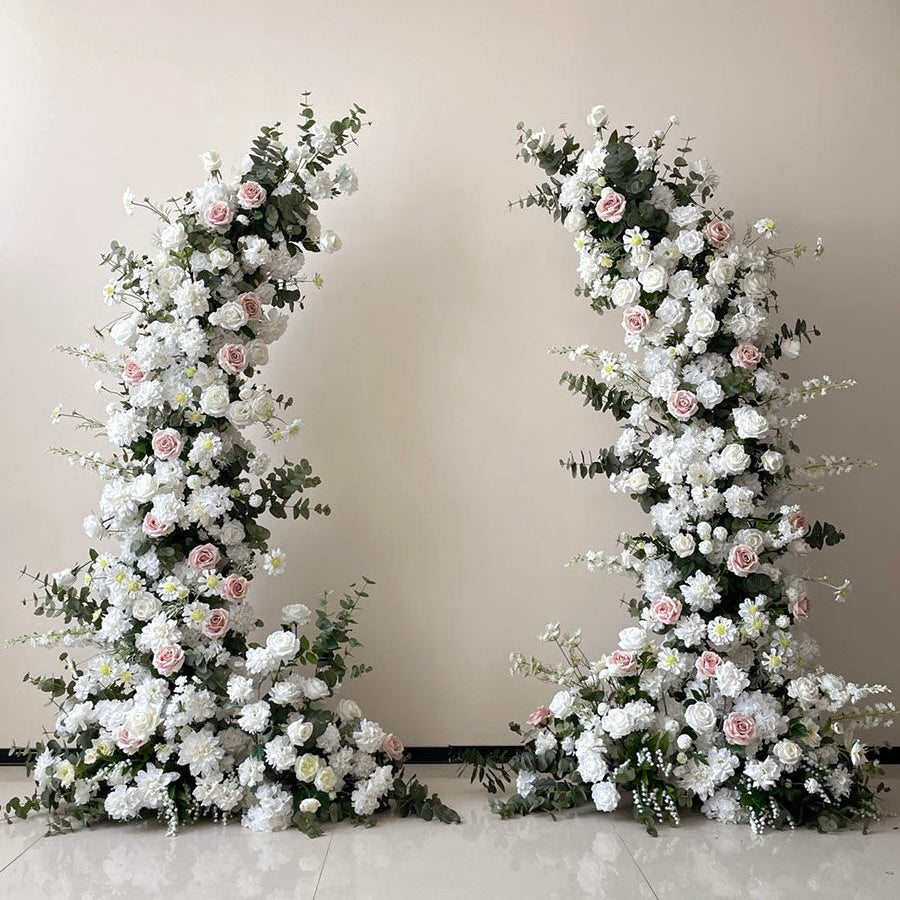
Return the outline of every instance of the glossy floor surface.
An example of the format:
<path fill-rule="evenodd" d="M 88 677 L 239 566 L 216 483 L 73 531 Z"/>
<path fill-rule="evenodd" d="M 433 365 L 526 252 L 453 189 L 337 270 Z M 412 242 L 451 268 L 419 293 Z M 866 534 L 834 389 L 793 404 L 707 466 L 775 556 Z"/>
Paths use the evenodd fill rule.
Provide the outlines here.
<path fill-rule="evenodd" d="M 504 823 L 488 812 L 485 795 L 448 767 L 423 766 L 418 774 L 463 816 L 463 825 L 449 826 L 384 816 L 374 830 L 338 825 L 314 841 L 294 832 L 265 835 L 253 834 L 237 825 L 201 825 L 170 839 L 155 823 L 97 827 L 74 834 L 46 838 L 46 821 L 39 818 L 0 826 L 0 897 L 4 900 L 96 900 L 158 898 L 185 900 L 265 898 L 269 900 L 399 900 L 431 898 L 577 900 L 591 898 L 680 900 L 694 898 L 879 900 L 900 897 L 900 771 L 884 779 L 896 789 L 885 802 L 886 817 L 867 835 L 855 832 L 824 836 L 811 831 L 753 836 L 746 827 L 718 825 L 694 815 L 654 840 L 622 810 L 607 816 L 586 811 L 551 819 L 543 815 Z M 18 768 L 0 769 L 0 796 L 4 799 L 26 788 Z"/>

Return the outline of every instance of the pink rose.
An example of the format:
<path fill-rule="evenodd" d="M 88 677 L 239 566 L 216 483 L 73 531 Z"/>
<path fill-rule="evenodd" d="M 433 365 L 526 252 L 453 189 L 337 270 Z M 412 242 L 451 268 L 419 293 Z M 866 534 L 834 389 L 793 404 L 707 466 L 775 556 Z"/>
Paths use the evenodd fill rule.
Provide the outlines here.
<path fill-rule="evenodd" d="M 664 625 L 670 625 L 675 623 L 680 617 L 682 610 L 682 605 L 679 600 L 664 596 L 653 600 L 650 607 L 650 611 L 653 616 Z"/>
<path fill-rule="evenodd" d="M 209 638 L 214 640 L 223 637 L 229 628 L 229 614 L 226 610 L 219 608 L 214 608 L 201 627 L 202 634 Z"/>
<path fill-rule="evenodd" d="M 177 644 L 160 645 L 154 653 L 153 664 L 157 671 L 164 676 L 168 676 L 177 672 L 183 667 L 185 656 L 183 649 Z"/>
<path fill-rule="evenodd" d="M 152 512 L 148 512 L 145 516 L 142 525 L 142 529 L 145 534 L 152 538 L 159 538 L 170 534 L 174 529 L 174 524 L 160 522 Z"/>
<path fill-rule="evenodd" d="M 163 460 L 169 460 L 177 458 L 180 454 L 183 446 L 181 438 L 178 432 L 174 429 L 170 428 L 166 428 L 155 433 L 152 438 L 151 444 L 156 457 Z"/>
<path fill-rule="evenodd" d="M 219 550 L 212 544 L 208 543 L 196 546 L 189 552 L 188 558 L 188 562 L 191 568 L 198 571 L 214 568 L 218 564 L 220 557 Z"/>
<path fill-rule="evenodd" d="M 258 296 L 255 292 L 247 292 L 240 295 L 238 299 L 249 319 L 257 319 L 261 316 L 262 306 Z"/>
<path fill-rule="evenodd" d="M 242 601 L 246 596 L 248 591 L 249 583 L 247 579 L 239 574 L 234 573 L 227 576 L 222 585 L 222 590 L 223 596 L 232 601 Z"/>
<path fill-rule="evenodd" d="M 596 205 L 596 212 L 599 219 L 606 222 L 614 223 L 618 223 L 623 217 L 626 204 L 626 198 L 608 186 L 602 189 L 600 198 Z"/>
<path fill-rule="evenodd" d="M 606 663 L 612 674 L 620 676 L 630 676 L 636 674 L 638 665 L 637 657 L 632 653 L 618 649 L 607 656 Z"/>
<path fill-rule="evenodd" d="M 131 755 L 147 742 L 148 738 L 142 738 L 131 735 L 127 727 L 124 724 L 115 731 L 114 736 L 117 746 L 127 754 Z"/>
<path fill-rule="evenodd" d="M 735 366 L 751 370 L 755 369 L 762 359 L 762 355 L 759 349 L 754 345 L 746 342 L 738 345 L 732 350 L 731 357 L 732 362 Z"/>
<path fill-rule="evenodd" d="M 808 619 L 811 603 L 810 597 L 805 593 L 792 598 L 789 602 L 789 612 L 793 615 L 795 619 Z"/>
<path fill-rule="evenodd" d="M 248 362 L 245 347 L 241 344 L 225 344 L 219 351 L 217 357 L 219 364 L 223 370 L 231 374 L 240 374 L 247 366 Z"/>
<path fill-rule="evenodd" d="M 704 678 L 710 678 L 714 677 L 718 668 L 722 661 L 720 656 L 716 653 L 712 651 L 704 651 L 696 661 L 695 666 L 699 677 Z"/>
<path fill-rule="evenodd" d="M 753 741 L 756 736 L 757 730 L 755 723 L 752 719 L 740 713 L 732 712 L 725 719 L 723 725 L 723 732 L 730 743 L 740 745 L 747 745 Z"/>
<path fill-rule="evenodd" d="M 787 520 L 788 526 L 792 534 L 797 534 L 804 536 L 809 532 L 809 523 L 805 516 L 802 512 L 797 512 L 789 516 Z"/>
<path fill-rule="evenodd" d="M 727 223 L 719 219 L 714 219 L 707 223 L 703 230 L 708 242 L 713 246 L 718 248 L 727 243 L 732 234 L 732 229 Z"/>
<path fill-rule="evenodd" d="M 668 400 L 667 405 L 668 410 L 671 415 L 683 421 L 689 419 L 698 410 L 698 402 L 695 394 L 690 391 L 684 390 L 677 390 L 671 394 Z"/>
<path fill-rule="evenodd" d="M 233 219 L 233 211 L 228 203 L 220 200 L 210 204 L 205 213 L 205 220 L 207 225 L 214 227 L 227 226 Z"/>
<path fill-rule="evenodd" d="M 132 360 L 127 360 L 124 365 L 123 372 L 123 379 L 130 384 L 138 384 L 146 377 L 146 373 L 139 367 L 137 363 Z"/>
<path fill-rule="evenodd" d="M 738 576 L 745 577 L 757 570 L 759 561 L 756 552 L 749 546 L 742 544 L 738 544 L 730 552 L 727 563 L 727 568 L 733 573 Z"/>
<path fill-rule="evenodd" d="M 526 724 L 536 727 L 542 726 L 546 722 L 552 717 L 551 711 L 545 706 L 540 706 L 533 711 L 526 720 Z"/>
<path fill-rule="evenodd" d="M 627 333 L 634 334 L 638 334 L 644 331 L 649 324 L 650 318 L 648 311 L 644 308 L 640 306 L 628 307 L 623 310 L 623 317 L 622 326 Z"/>
<path fill-rule="evenodd" d="M 402 740 L 396 735 L 391 733 L 385 735 L 382 741 L 381 750 L 391 759 L 396 761 L 402 758 L 405 749 Z"/>
<path fill-rule="evenodd" d="M 265 189 L 255 181 L 248 181 L 241 184 L 237 194 L 238 202 L 243 209 L 253 209 L 257 208 L 263 204 L 266 198 L 267 194 Z"/>

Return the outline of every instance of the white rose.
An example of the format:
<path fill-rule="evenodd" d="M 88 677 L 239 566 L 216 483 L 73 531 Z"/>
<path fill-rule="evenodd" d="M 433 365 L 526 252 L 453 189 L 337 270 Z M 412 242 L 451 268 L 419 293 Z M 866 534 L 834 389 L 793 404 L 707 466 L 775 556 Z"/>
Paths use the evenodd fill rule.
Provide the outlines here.
<path fill-rule="evenodd" d="M 358 703 L 349 699 L 341 699 L 338 704 L 337 710 L 339 718 L 345 722 L 352 722 L 362 718 L 362 711 Z"/>
<path fill-rule="evenodd" d="M 287 735 L 294 745 L 301 746 L 307 742 L 312 735 L 314 727 L 312 723 L 300 718 L 290 723 L 287 727 Z"/>
<path fill-rule="evenodd" d="M 187 235 L 184 226 L 180 223 L 175 223 L 165 226 L 160 233 L 160 244 L 163 249 L 177 252 L 184 248 L 187 243 Z"/>
<path fill-rule="evenodd" d="M 765 544 L 765 538 L 763 533 L 757 529 L 749 528 L 738 531 L 734 538 L 736 543 L 745 545 L 750 547 L 755 553 L 759 554 L 764 550 Z"/>
<path fill-rule="evenodd" d="M 695 393 L 699 403 L 707 409 L 711 409 L 723 401 L 725 396 L 722 386 L 717 382 L 713 380 L 708 380 L 701 383 L 697 388 Z"/>
<path fill-rule="evenodd" d="M 673 550 L 679 558 L 686 558 L 693 554 L 696 544 L 693 536 L 685 533 L 679 533 L 672 538 L 670 542 Z"/>
<path fill-rule="evenodd" d="M 156 271 L 155 276 L 156 281 L 160 288 L 166 292 L 170 293 L 176 289 L 180 284 L 184 276 L 183 270 L 177 266 L 167 265 Z"/>
<path fill-rule="evenodd" d="M 208 387 L 202 392 L 200 400 L 200 407 L 203 412 L 211 416 L 224 416 L 228 409 L 230 404 L 229 392 L 227 386 L 220 384 L 213 384 Z"/>
<path fill-rule="evenodd" d="M 330 229 L 326 229 L 321 235 L 319 243 L 321 249 L 327 253 L 334 253 L 341 249 L 342 245 L 342 241 L 336 233 Z"/>
<path fill-rule="evenodd" d="M 228 420 L 234 425 L 239 428 L 245 427 L 251 424 L 254 420 L 253 407 L 251 403 L 246 401 L 239 400 L 231 403 L 228 408 L 227 415 Z"/>
<path fill-rule="evenodd" d="M 704 239 L 701 233 L 696 230 L 684 230 L 679 233 L 675 241 L 676 245 L 683 255 L 691 259 L 703 250 L 705 245 Z"/>
<path fill-rule="evenodd" d="M 620 795 L 614 783 L 609 781 L 599 781 L 592 786 L 592 798 L 597 810 L 603 812 L 610 812 L 617 808 L 620 801 Z"/>
<path fill-rule="evenodd" d="M 763 468 L 767 473 L 774 474 L 778 472 L 783 468 L 784 462 L 784 455 L 774 450 L 768 450 L 761 456 L 761 463 Z"/>
<path fill-rule="evenodd" d="M 629 712 L 622 708 L 614 707 L 605 713 L 602 718 L 601 723 L 602 727 L 610 737 L 616 740 L 626 736 L 634 729 L 634 723 L 632 717 Z"/>
<path fill-rule="evenodd" d="M 143 473 L 131 481 L 129 485 L 129 492 L 132 498 L 139 503 L 145 503 L 150 501 L 154 497 L 157 492 L 158 488 L 157 482 L 153 475 L 147 473 Z"/>
<path fill-rule="evenodd" d="M 315 785 L 317 789 L 325 793 L 331 793 L 335 788 L 337 784 L 337 776 L 334 770 L 330 766 L 326 766 L 320 769 L 315 778 Z"/>
<path fill-rule="evenodd" d="M 244 540 L 246 533 L 243 524 L 236 520 L 229 520 L 223 524 L 218 536 L 224 545 L 230 547 L 239 544 Z"/>
<path fill-rule="evenodd" d="M 97 516 L 93 515 L 89 515 L 83 518 L 82 527 L 85 535 L 93 539 L 99 538 L 104 532 L 103 526 Z"/>
<path fill-rule="evenodd" d="M 770 279 L 767 273 L 751 271 L 746 274 L 741 282 L 741 288 L 747 295 L 753 298 L 761 298 L 767 295 L 771 289 Z"/>
<path fill-rule="evenodd" d="M 668 283 L 668 288 L 670 295 L 677 299 L 686 299 L 696 286 L 696 279 L 688 270 L 680 270 L 671 276 Z"/>
<path fill-rule="evenodd" d="M 629 473 L 626 483 L 629 491 L 636 494 L 641 494 L 646 492 L 649 486 L 649 476 L 647 472 L 642 469 L 635 469 Z"/>
<path fill-rule="evenodd" d="M 219 270 L 228 268 L 233 263 L 234 259 L 233 254 L 228 250 L 224 248 L 214 248 L 209 254 L 209 259 L 211 264 L 214 268 Z"/>
<path fill-rule="evenodd" d="M 800 340 L 795 338 L 782 342 L 781 349 L 783 355 L 789 358 L 796 358 L 800 355 L 801 349 L 801 344 Z"/>
<path fill-rule="evenodd" d="M 265 365 L 269 359 L 269 351 L 264 341 L 257 339 L 253 339 L 245 345 L 245 349 L 249 366 L 255 368 Z"/>
<path fill-rule="evenodd" d="M 330 695 L 330 690 L 327 684 L 321 679 L 314 677 L 310 677 L 303 680 L 302 687 L 305 697 L 310 700 L 321 700 Z"/>
<path fill-rule="evenodd" d="M 266 640 L 266 648 L 273 658 L 282 661 L 291 659 L 297 654 L 300 645 L 297 637 L 292 631 L 280 630 L 269 635 Z"/>
<path fill-rule="evenodd" d="M 710 704 L 703 701 L 692 704 L 685 709 L 685 720 L 688 726 L 698 733 L 708 733 L 715 729 L 717 721 L 716 712 Z"/>
<path fill-rule="evenodd" d="M 745 451 L 742 445 L 737 443 L 733 443 L 726 446 L 720 453 L 720 462 L 722 467 L 725 472 L 731 475 L 738 475 L 745 471 L 751 462 L 751 458 Z"/>
<path fill-rule="evenodd" d="M 124 724 L 131 736 L 138 739 L 145 739 L 154 733 L 159 723 L 160 715 L 160 709 L 156 704 L 148 703 L 143 703 L 134 706 L 125 718 Z"/>
<path fill-rule="evenodd" d="M 304 798 L 299 805 L 300 812 L 307 814 L 315 814 L 321 806 L 320 801 L 315 798 Z"/>
<path fill-rule="evenodd" d="M 271 702 L 281 705 L 289 705 L 294 703 L 302 697 L 302 691 L 300 686 L 295 681 L 289 680 L 275 682 L 269 690 L 268 696 Z"/>
<path fill-rule="evenodd" d="M 792 697 L 796 698 L 801 705 L 805 708 L 811 707 L 818 702 L 820 695 L 819 688 L 814 678 L 807 676 L 802 676 L 791 681 L 788 686 L 788 694 Z"/>
<path fill-rule="evenodd" d="M 207 173 L 211 173 L 217 171 L 221 168 L 221 157 L 218 151 L 209 150 L 200 154 L 200 159 L 204 169 Z"/>
<path fill-rule="evenodd" d="M 571 713 L 576 695 L 571 691 L 559 691 L 553 697 L 548 706 L 552 714 L 557 718 L 565 718 Z"/>
<path fill-rule="evenodd" d="M 137 328 L 131 316 L 117 321 L 110 329 L 110 334 L 115 343 L 119 346 L 131 345 L 137 335 Z"/>
<path fill-rule="evenodd" d="M 652 264 L 639 273 L 638 279 L 644 290 L 650 293 L 654 293 L 664 290 L 666 286 L 668 278 L 668 274 L 666 270 L 663 266 L 656 264 Z"/>
<path fill-rule="evenodd" d="M 571 233 L 575 233 L 584 229 L 587 223 L 587 218 L 581 209 L 573 209 L 565 218 L 563 222 L 564 228 Z"/>
<path fill-rule="evenodd" d="M 635 305 L 640 298 L 641 291 L 639 283 L 633 279 L 619 279 L 616 283 L 611 293 L 611 298 L 616 306 L 619 307 Z"/>
<path fill-rule="evenodd" d="M 751 406 L 741 406 L 733 411 L 732 415 L 737 433 L 742 439 L 760 439 L 770 430 L 768 420 Z"/>
<path fill-rule="evenodd" d="M 295 763 L 295 774 L 298 780 L 307 783 L 313 782 L 318 774 L 322 760 L 314 754 L 302 754 Z"/>
<path fill-rule="evenodd" d="M 708 277 L 711 282 L 719 286 L 724 287 L 728 286 L 734 279 L 736 272 L 735 264 L 729 259 L 725 257 L 718 257 L 710 264 L 708 272 Z"/>
<path fill-rule="evenodd" d="M 282 612 L 282 621 L 286 624 L 295 624 L 301 627 L 305 625 L 311 618 L 311 610 L 304 604 L 298 603 L 289 605 L 283 607 Z"/>
<path fill-rule="evenodd" d="M 787 768 L 795 768 L 799 763 L 802 756 L 802 751 L 799 745 L 793 741 L 788 739 L 784 739 L 777 742 L 773 748 L 773 753 L 778 761 Z"/>
<path fill-rule="evenodd" d="M 533 144 L 538 151 L 544 150 L 551 144 L 551 136 L 543 129 L 532 133 L 529 144 Z"/>
<path fill-rule="evenodd" d="M 719 322 L 714 312 L 709 307 L 699 307 L 690 315 L 687 325 L 689 332 L 696 337 L 705 340 L 713 336 L 717 331 L 719 327 Z"/>
<path fill-rule="evenodd" d="M 230 330 L 236 331 L 248 323 L 248 316 L 242 304 L 234 301 L 230 301 L 210 315 L 209 320 L 212 324 L 217 325 Z"/>
<path fill-rule="evenodd" d="M 132 608 L 131 615 L 137 620 L 146 622 L 151 620 L 160 612 L 162 605 L 159 599 L 148 592 L 144 592 L 135 599 Z"/>
<path fill-rule="evenodd" d="M 630 626 L 619 631 L 619 648 L 628 652 L 634 652 L 642 650 L 646 643 L 646 632 L 641 626 Z"/>
<path fill-rule="evenodd" d="M 608 113 L 607 108 L 603 105 L 595 105 L 588 114 L 587 119 L 588 124 L 595 128 L 599 128 L 606 124 L 608 120 Z"/>

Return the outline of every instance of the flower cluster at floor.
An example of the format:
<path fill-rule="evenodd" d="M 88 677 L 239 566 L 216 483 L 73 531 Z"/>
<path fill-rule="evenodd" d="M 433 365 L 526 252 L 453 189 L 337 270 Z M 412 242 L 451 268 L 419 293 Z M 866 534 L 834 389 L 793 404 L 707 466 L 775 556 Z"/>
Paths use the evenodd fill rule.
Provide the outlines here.
<path fill-rule="evenodd" d="M 248 643 L 248 634 L 259 625 L 249 598 L 259 573 L 277 577 L 285 571 L 285 557 L 259 519 L 264 515 L 298 519 L 331 512 L 327 504 L 311 503 L 308 492 L 320 483 L 308 462 L 273 464 L 250 438 L 250 428 L 276 442 L 296 433 L 301 421 L 287 417 L 293 401 L 268 389 L 257 377 L 272 344 L 286 331 L 288 312 L 303 305 L 303 285 L 322 281 L 306 275 L 306 254 L 339 250 L 342 241 L 317 219 L 320 202 L 357 191 L 357 175 L 342 160 L 364 123 L 357 105 L 343 119 L 320 125 L 305 96 L 295 142 L 288 142 L 278 125 L 263 128 L 235 172 L 225 176 L 218 152 L 200 155 L 207 176 L 198 188 L 161 205 L 125 192 L 125 210 L 146 209 L 158 219 L 155 256 L 140 255 L 114 242 L 103 260 L 114 275 L 103 292 L 116 317 L 95 332 L 115 349 L 62 348 L 103 373 L 97 388 L 112 395 L 104 423 L 76 411 L 54 410 L 54 420 L 65 418 L 107 437 L 114 449 L 110 455 L 57 451 L 98 472 L 104 482 L 97 512 L 84 519 L 84 530 L 91 539 L 110 539 L 116 549 L 90 551 L 88 560 L 50 576 L 36 576 L 35 612 L 62 621 L 63 627 L 30 637 L 38 645 L 89 646 L 94 651 L 82 662 L 66 651 L 64 676 L 30 678 L 59 707 L 54 732 L 38 746 L 30 762 L 37 793 L 7 808 L 21 815 L 44 807 L 58 824 L 156 814 L 172 829 L 197 817 L 239 815 L 253 828 L 277 828 L 293 822 L 311 833 L 323 813 L 367 817 L 393 793 L 399 746 L 370 724 L 356 722 L 346 702 L 337 718 L 315 705 L 331 697 L 341 682 L 340 649 L 351 638 L 321 612 L 315 647 L 292 626 L 271 636 L 263 648 Z M 349 807 L 340 800 L 348 786 L 363 784 Z M 321 670 L 315 677 L 296 674 L 303 663 Z M 261 680 L 271 674 L 278 679 L 265 690 Z"/>
<path fill-rule="evenodd" d="M 789 490 L 808 487 L 807 479 L 845 472 L 865 462 L 831 457 L 803 462 L 790 431 L 804 416 L 791 416 L 789 406 L 854 383 L 822 377 L 790 390 L 779 365 L 819 332 L 803 320 L 775 327 L 774 263 L 802 256 L 807 248 L 773 249 L 776 222 L 763 217 L 739 236 L 730 211 L 711 205 L 719 178 L 707 159 L 689 161 L 692 139 L 685 139 L 669 159 L 662 153 L 675 119 L 643 144 L 630 126 L 623 134 L 609 128 L 606 108 L 597 106 L 589 115 L 595 141 L 583 149 L 564 128 L 560 137 L 520 126 L 519 156 L 540 166 L 547 179 L 520 203 L 545 209 L 573 236 L 578 256 L 579 294 L 599 313 L 611 311 L 621 319 L 626 352 L 597 351 L 586 345 L 558 349 L 587 371 L 564 373 L 563 383 L 595 410 L 613 413 L 622 430 L 614 446 L 561 461 L 574 477 L 608 476 L 611 491 L 629 494 L 650 517 L 651 530 L 622 538 L 618 553 L 589 552 L 577 558 L 591 568 L 636 577 L 640 595 L 629 602 L 637 623 L 620 631 L 618 647 L 599 661 L 586 658 L 579 635 L 551 624 L 541 639 L 558 645 L 566 661 L 556 666 L 513 653 L 513 670 L 558 684 L 556 696 L 528 719 L 524 748 L 514 757 L 518 793 L 495 806 L 504 816 L 563 808 L 592 800 L 599 811 L 616 809 L 624 789 L 631 792 L 635 816 L 652 828 L 692 806 L 724 822 L 748 821 L 754 829 L 809 824 L 828 830 L 877 815 L 875 793 L 859 730 L 888 720 L 894 706 L 869 700 L 885 686 L 856 684 L 819 666 L 815 642 L 797 627 L 810 615 L 816 580 L 796 574 L 797 557 L 845 537 L 831 523 L 809 522 Z M 829 584 L 837 600 L 845 599 L 850 584 Z"/>

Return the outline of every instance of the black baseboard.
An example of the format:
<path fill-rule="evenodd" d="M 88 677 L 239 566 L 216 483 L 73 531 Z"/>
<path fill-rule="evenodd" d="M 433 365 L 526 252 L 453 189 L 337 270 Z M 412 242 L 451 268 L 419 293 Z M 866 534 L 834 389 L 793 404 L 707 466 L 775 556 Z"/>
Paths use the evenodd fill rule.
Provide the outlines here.
<path fill-rule="evenodd" d="M 474 749 L 486 754 L 493 751 L 512 752 L 518 749 L 518 745 L 448 745 L 446 746 L 419 746 L 406 748 L 410 764 L 419 765 L 457 763 L 463 751 Z M 872 748 L 869 753 L 873 758 L 877 758 L 883 765 L 900 765 L 900 747 L 887 746 L 889 747 Z M 19 754 L 10 748 L 0 748 L 0 766 L 12 766 L 25 764 Z"/>

